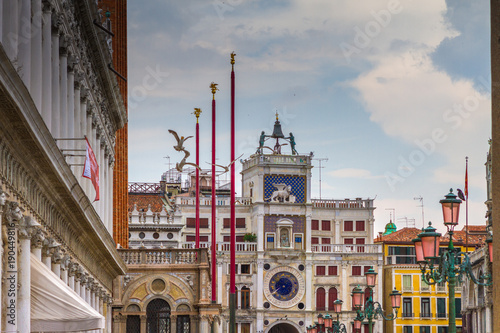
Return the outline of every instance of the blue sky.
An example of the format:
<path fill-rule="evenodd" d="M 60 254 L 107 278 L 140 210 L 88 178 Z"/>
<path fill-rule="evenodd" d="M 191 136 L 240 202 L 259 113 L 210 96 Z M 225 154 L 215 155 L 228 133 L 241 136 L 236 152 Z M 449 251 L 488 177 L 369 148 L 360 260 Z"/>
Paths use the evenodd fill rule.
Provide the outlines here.
<path fill-rule="evenodd" d="M 413 197 L 424 197 L 425 219 L 442 225 L 439 201 L 450 188 L 464 187 L 465 156 L 469 156 L 469 220 L 471 224 L 484 224 L 486 189 L 484 165 L 491 131 L 489 8 L 489 1 L 390 0 L 350 1 L 329 0 L 291 1 L 225 0 L 201 1 L 130 0 L 128 4 L 129 18 L 129 181 L 156 182 L 167 168 L 165 156 L 176 162 L 182 157 L 172 148 L 174 140 L 167 130 L 172 128 L 182 135 L 194 135 L 195 122 L 193 107 L 201 107 L 201 161 L 209 161 L 211 146 L 211 104 L 210 82 L 217 82 L 221 91 L 216 94 L 218 139 L 217 156 L 222 164 L 229 162 L 230 72 L 229 53 L 236 51 L 237 154 L 247 157 L 255 151 L 261 130 L 271 133 L 275 111 L 279 113 L 284 133 L 294 132 L 298 152 L 328 158 L 322 170 L 322 197 L 338 199 L 361 197 L 376 198 L 376 226 L 379 231 L 388 222 L 390 209 L 395 209 L 397 218 L 415 219 L 417 228 L 422 225 L 421 210 Z M 313 170 L 312 198 L 319 197 L 319 170 L 316 166 Z M 186 146 L 194 153 L 194 140 L 190 139 Z"/>

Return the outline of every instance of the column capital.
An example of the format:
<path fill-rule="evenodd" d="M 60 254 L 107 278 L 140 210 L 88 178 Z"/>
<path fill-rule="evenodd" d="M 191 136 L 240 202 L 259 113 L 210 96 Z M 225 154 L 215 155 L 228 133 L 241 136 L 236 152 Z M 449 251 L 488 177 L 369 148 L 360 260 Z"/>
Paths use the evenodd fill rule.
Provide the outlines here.
<path fill-rule="evenodd" d="M 67 254 L 65 254 L 62 259 L 61 262 L 61 270 L 65 271 L 68 270 L 68 274 L 69 273 L 71 261 L 71 256 Z"/>
<path fill-rule="evenodd" d="M 57 247 L 53 249 L 51 259 L 52 257 L 52 263 L 55 264 L 60 264 L 63 257 L 63 255 L 60 247 Z"/>
<path fill-rule="evenodd" d="M 41 248 L 43 247 L 43 243 L 45 239 L 45 235 L 41 228 L 37 227 L 39 228 L 35 228 L 31 240 L 31 247 L 32 249 L 37 248 Z"/>
<path fill-rule="evenodd" d="M 93 286 L 94 278 L 90 276 L 87 277 L 86 288 L 87 290 L 91 290 Z"/>
<path fill-rule="evenodd" d="M 85 273 L 81 274 L 79 278 L 80 282 L 81 287 L 82 286 L 86 285 L 86 284 L 88 280 L 88 273 Z"/>
<path fill-rule="evenodd" d="M 53 8 L 52 0 L 42 0 L 42 8 L 43 12 L 51 12 Z"/>
<path fill-rule="evenodd" d="M 5 212 L 5 216 L 6 220 L 4 223 L 13 223 L 17 226 L 22 218 L 23 218 L 23 214 L 24 210 L 20 207 L 18 203 L 14 201 L 8 201 L 7 203 L 7 207 Z"/>
<path fill-rule="evenodd" d="M 78 271 L 79 265 L 78 263 L 70 261 L 68 264 L 68 276 L 75 276 L 75 279 L 78 280 L 78 277 L 76 276 Z"/>
<path fill-rule="evenodd" d="M 61 15 L 53 10 L 52 13 L 51 21 L 52 27 L 52 34 L 59 36 L 62 34 L 61 27 L 62 20 Z"/>
<path fill-rule="evenodd" d="M 7 199 L 9 196 L 8 194 L 1 189 L 1 186 L 0 189 L 0 214 L 3 213 L 4 209 L 5 208 L 7 203 Z"/>
<path fill-rule="evenodd" d="M 59 247 L 61 245 L 55 241 L 54 238 L 50 237 L 46 237 L 43 242 L 42 251 L 43 256 L 47 257 L 51 257 L 55 249 Z"/>
<path fill-rule="evenodd" d="M 31 239 L 31 238 L 37 227 L 41 227 L 41 225 L 34 220 L 31 216 L 24 216 L 19 222 L 19 238 L 22 239 Z"/>
<path fill-rule="evenodd" d="M 127 315 L 124 315 L 120 313 L 119 313 L 113 316 L 113 322 L 118 323 L 126 323 L 127 319 Z"/>

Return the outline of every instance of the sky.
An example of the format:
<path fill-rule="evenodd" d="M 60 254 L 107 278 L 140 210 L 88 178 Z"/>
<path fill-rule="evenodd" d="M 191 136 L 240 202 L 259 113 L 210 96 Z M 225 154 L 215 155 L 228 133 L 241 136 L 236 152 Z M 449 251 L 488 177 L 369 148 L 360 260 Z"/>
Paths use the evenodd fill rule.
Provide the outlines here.
<path fill-rule="evenodd" d="M 430 220 L 443 232 L 441 208 L 439 202 L 450 189 L 464 188 L 465 160 L 469 157 L 469 224 L 485 224 L 486 194 L 485 165 L 491 134 L 490 49 L 489 1 L 485 0 L 388 0 L 351 1 L 329 0 L 201 0 L 179 1 L 155 0 L 128 0 L 129 182 L 158 182 L 170 163 L 179 162 L 183 156 L 173 149 L 175 141 L 168 128 L 184 136 L 194 135 L 196 119 L 192 112 L 195 107 L 201 108 L 200 125 L 200 162 L 211 160 L 211 82 L 218 82 L 217 103 L 217 156 L 219 164 L 228 164 L 230 159 L 230 52 L 236 52 L 236 156 L 247 158 L 256 151 L 261 130 L 271 135 L 277 111 L 285 134 L 293 132 L 299 154 L 314 153 L 315 158 L 329 160 L 313 161 L 311 198 L 319 198 L 321 172 L 321 199 L 375 198 L 375 231 L 381 231 L 394 213 L 397 228 L 414 225 L 419 228 Z M 185 147 L 193 153 L 189 161 L 194 162 L 195 140 L 189 138 Z M 465 206 L 461 211 L 461 228 L 465 222 Z M 237 163 L 237 172 L 241 171 L 241 163 Z M 424 218 L 420 201 L 423 197 Z M 239 176 L 237 192 L 241 193 Z"/>

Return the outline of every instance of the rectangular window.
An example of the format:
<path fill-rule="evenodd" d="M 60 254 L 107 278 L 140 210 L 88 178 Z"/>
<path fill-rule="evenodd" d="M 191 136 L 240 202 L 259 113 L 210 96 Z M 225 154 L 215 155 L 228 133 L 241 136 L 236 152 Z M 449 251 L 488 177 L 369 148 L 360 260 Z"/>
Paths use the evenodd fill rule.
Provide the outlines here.
<path fill-rule="evenodd" d="M 208 242 L 208 240 L 209 236 L 201 236 L 200 234 L 200 242 Z"/>
<path fill-rule="evenodd" d="M 336 266 L 328 266 L 328 275 L 331 276 L 337 276 L 338 274 L 338 267 Z"/>
<path fill-rule="evenodd" d="M 195 228 L 196 226 L 196 219 L 194 218 L 187 218 L 186 221 L 186 227 L 189 228 Z"/>
<path fill-rule="evenodd" d="M 365 231 L 365 221 L 356 221 L 356 231 Z"/>
<path fill-rule="evenodd" d="M 200 224 L 200 228 L 209 228 L 209 222 L 208 218 L 200 218 L 199 220 Z"/>
<path fill-rule="evenodd" d="M 412 290 L 412 276 L 410 275 L 403 275 L 403 292 L 411 292 Z"/>
<path fill-rule="evenodd" d="M 236 223 L 236 228 L 246 228 L 246 219 L 244 218 L 236 218 L 235 225 Z"/>
<path fill-rule="evenodd" d="M 312 220 L 311 223 L 311 229 L 314 230 L 319 230 L 319 220 Z"/>
<path fill-rule="evenodd" d="M 437 318 L 446 318 L 447 313 L 446 310 L 446 298 L 437 298 Z"/>
<path fill-rule="evenodd" d="M 241 264 L 240 267 L 241 274 L 250 274 L 250 264 Z"/>
<path fill-rule="evenodd" d="M 322 239 L 322 244 L 329 244 L 331 243 L 331 239 L 329 238 L 322 238 L 321 241 Z"/>
<path fill-rule="evenodd" d="M 361 276 L 361 266 L 352 266 L 352 276 Z"/>
<path fill-rule="evenodd" d="M 327 220 L 322 220 L 322 230 L 325 231 L 330 231 L 331 229 L 331 221 Z"/>
<path fill-rule="evenodd" d="M 267 234 L 266 239 L 266 248 L 269 249 L 274 249 L 274 245 L 275 235 L 273 234 Z"/>
<path fill-rule="evenodd" d="M 325 266 L 316 266 L 316 275 L 319 276 L 324 276 L 325 274 Z"/>
<path fill-rule="evenodd" d="M 403 333 L 413 333 L 413 331 L 412 326 L 404 326 L 403 329 Z"/>
<path fill-rule="evenodd" d="M 241 328 L 240 332 L 243 333 L 250 333 L 250 325 L 252 324 L 248 323 L 242 323 L 240 324 Z"/>
<path fill-rule="evenodd" d="M 421 280 L 421 291 L 426 291 L 426 292 L 430 291 L 430 285 L 428 284 L 423 280 Z"/>
<path fill-rule="evenodd" d="M 353 221 L 344 221 L 344 231 L 353 231 Z"/>
<path fill-rule="evenodd" d="M 363 275 L 367 274 L 365 273 L 373 266 L 364 266 L 363 269 Z"/>
<path fill-rule="evenodd" d="M 412 298 L 408 297 L 404 297 L 403 300 L 403 310 L 402 317 L 413 317 L 412 306 Z"/>
<path fill-rule="evenodd" d="M 224 218 L 223 221 L 223 228 L 226 229 L 230 229 L 230 218 Z"/>
<path fill-rule="evenodd" d="M 461 318 L 462 314 L 461 316 L 461 298 L 455 298 L 455 312 L 456 318 Z"/>
<path fill-rule="evenodd" d="M 302 250 L 302 234 L 294 234 L 294 248 L 297 250 Z"/>
<path fill-rule="evenodd" d="M 311 243 L 312 245 L 319 244 L 319 238 L 317 237 L 312 237 L 311 239 Z"/>
<path fill-rule="evenodd" d="M 365 247 L 363 246 L 356 246 L 355 249 L 356 252 L 361 253 L 365 252 Z M 363 238 L 356 238 L 356 243 L 357 245 L 361 244 L 365 244 L 365 239 Z"/>
<path fill-rule="evenodd" d="M 195 242 L 196 240 L 196 239 L 195 235 L 187 235 L 186 237 L 186 241 L 189 242 Z"/>
<path fill-rule="evenodd" d="M 448 333 L 448 327 L 444 326 L 439 326 L 438 329 L 438 333 Z"/>
<path fill-rule="evenodd" d="M 226 235 L 224 236 L 223 237 L 223 241 L 226 242 L 230 242 L 230 236 Z"/>
<path fill-rule="evenodd" d="M 344 244 L 354 244 L 354 239 L 352 238 L 344 238 Z"/>
<path fill-rule="evenodd" d="M 431 317 L 430 302 L 430 298 L 421 298 L 421 317 L 425 318 L 429 318 Z"/>
<path fill-rule="evenodd" d="M 244 235 L 237 235 L 236 238 L 236 242 L 244 242 Z"/>
<path fill-rule="evenodd" d="M 430 326 L 420 326 L 420 333 L 431 333 Z"/>

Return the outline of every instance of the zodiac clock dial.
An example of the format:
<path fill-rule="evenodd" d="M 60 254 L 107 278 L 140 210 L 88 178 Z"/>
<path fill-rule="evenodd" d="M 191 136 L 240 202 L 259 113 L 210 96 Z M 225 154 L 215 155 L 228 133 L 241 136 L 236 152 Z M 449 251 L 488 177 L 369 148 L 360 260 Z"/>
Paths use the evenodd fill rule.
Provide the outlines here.
<path fill-rule="evenodd" d="M 304 292 L 304 280 L 298 271 L 291 267 L 283 266 L 281 267 L 277 267 L 270 271 L 269 271 L 264 280 L 264 293 L 269 302 L 279 307 L 290 307 L 298 303 L 303 296 Z"/>

